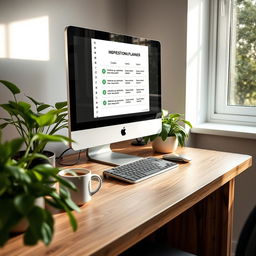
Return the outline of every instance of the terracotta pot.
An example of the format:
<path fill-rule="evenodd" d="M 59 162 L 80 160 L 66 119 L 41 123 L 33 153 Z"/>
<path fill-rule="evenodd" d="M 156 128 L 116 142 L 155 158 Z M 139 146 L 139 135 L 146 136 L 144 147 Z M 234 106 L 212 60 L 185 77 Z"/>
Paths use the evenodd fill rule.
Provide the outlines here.
<path fill-rule="evenodd" d="M 153 141 L 152 146 L 154 151 L 162 153 L 171 153 L 176 151 L 178 146 L 178 141 L 176 137 L 174 136 L 170 136 L 172 137 L 167 137 L 167 138 L 164 142 L 161 137 L 158 137 Z"/>

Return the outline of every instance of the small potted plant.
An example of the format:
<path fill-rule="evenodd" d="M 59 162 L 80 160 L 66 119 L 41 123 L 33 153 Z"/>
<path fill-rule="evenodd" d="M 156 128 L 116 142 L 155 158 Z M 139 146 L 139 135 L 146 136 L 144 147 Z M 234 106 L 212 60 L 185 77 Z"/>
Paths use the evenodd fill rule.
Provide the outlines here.
<path fill-rule="evenodd" d="M 51 212 L 43 207 L 38 205 L 38 201 L 45 201 L 53 207 L 67 212 L 73 230 L 77 230 L 77 224 L 71 210 L 81 211 L 78 206 L 71 200 L 69 190 L 67 189 L 76 189 L 74 185 L 58 176 L 59 169 L 52 167 L 49 163 L 41 164 L 31 167 L 31 162 L 36 158 L 46 159 L 44 155 L 36 153 L 30 151 L 29 145 L 25 153 L 18 161 L 12 158 L 20 149 L 25 140 L 22 137 L 8 142 L 2 143 L 0 134 L 0 213 L 0 248 L 9 240 L 10 236 L 13 231 L 23 231 L 24 244 L 29 245 L 35 245 L 40 239 L 46 246 L 51 242 L 54 231 L 54 219 Z M 55 191 L 57 189 L 48 185 L 57 182 L 61 185 L 59 192 Z M 32 139 L 33 141 L 37 140 L 36 134 Z M 46 143 L 48 139 L 44 139 Z"/>
<path fill-rule="evenodd" d="M 185 145 L 185 141 L 188 137 L 188 133 L 182 125 L 187 125 L 191 128 L 193 127 L 192 126 L 190 122 L 184 119 L 182 114 L 174 113 L 169 115 L 167 110 L 162 110 L 162 129 L 160 134 L 156 134 L 145 138 L 145 142 L 152 141 L 152 146 L 154 150 L 154 151 L 162 153 L 168 153 L 175 152 L 178 146 L 178 145 L 183 147 Z"/>
<path fill-rule="evenodd" d="M 38 138 L 31 143 L 31 141 L 35 134 L 45 134 L 50 141 L 59 142 L 68 142 L 69 138 L 56 134 L 60 129 L 67 128 L 67 102 L 59 102 L 52 106 L 48 104 L 42 103 L 27 95 L 28 102 L 20 101 L 16 97 L 21 93 L 20 89 L 14 84 L 8 81 L 0 80 L 0 83 L 6 87 L 10 91 L 13 96 L 13 100 L 8 101 L 8 103 L 2 104 L 0 106 L 9 114 L 9 118 L 1 118 L 0 128 L 2 129 L 9 125 L 13 125 L 16 129 L 19 135 L 24 139 L 24 143 L 27 149 L 30 145 L 31 151 L 39 153 L 43 153 L 49 157 L 55 154 L 49 151 L 45 151 L 45 147 L 48 142 L 44 139 Z M 55 166 L 55 159 L 54 157 L 51 163 Z"/>

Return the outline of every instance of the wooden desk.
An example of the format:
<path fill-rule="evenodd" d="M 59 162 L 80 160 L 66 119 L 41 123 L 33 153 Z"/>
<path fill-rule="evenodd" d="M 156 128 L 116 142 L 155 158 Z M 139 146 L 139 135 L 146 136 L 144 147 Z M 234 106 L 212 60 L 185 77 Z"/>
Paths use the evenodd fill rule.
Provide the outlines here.
<path fill-rule="evenodd" d="M 32 247 L 26 247 L 22 245 L 22 237 L 18 236 L 10 240 L 8 244 L 0 251 L 0 255 L 37 255 L 56 255 L 60 256 L 73 255 L 117 255 L 142 239 L 153 233 L 177 247 L 201 255 L 230 255 L 231 251 L 232 222 L 234 194 L 234 178 L 239 174 L 251 166 L 252 158 L 247 155 L 236 154 L 190 148 L 183 148 L 178 151 L 185 154 L 193 159 L 190 163 L 182 164 L 177 168 L 137 184 L 129 184 L 110 179 L 105 180 L 102 189 L 94 196 L 92 201 L 83 206 L 80 214 L 75 214 L 79 225 L 77 232 L 72 232 L 66 214 L 56 214 L 55 233 L 51 246 L 46 247 L 42 244 Z M 127 142 L 114 145 L 115 151 L 144 156 L 162 156 L 153 153 L 150 146 L 140 147 L 131 146 Z M 90 168 L 93 173 L 101 174 L 108 166 L 85 161 L 76 166 Z M 162 231 L 157 233 L 157 229 Z"/>

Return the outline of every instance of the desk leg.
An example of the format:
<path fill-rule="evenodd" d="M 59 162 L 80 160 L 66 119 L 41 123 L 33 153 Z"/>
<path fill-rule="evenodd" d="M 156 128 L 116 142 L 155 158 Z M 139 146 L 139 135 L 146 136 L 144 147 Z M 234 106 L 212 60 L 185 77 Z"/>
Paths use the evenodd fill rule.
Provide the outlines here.
<path fill-rule="evenodd" d="M 173 246 L 198 255 L 201 256 L 231 256 L 233 215 L 234 195 L 234 179 L 233 179 L 214 192 L 185 212 L 177 217 L 169 223 L 165 225 L 159 234 L 161 239 L 167 240 Z"/>

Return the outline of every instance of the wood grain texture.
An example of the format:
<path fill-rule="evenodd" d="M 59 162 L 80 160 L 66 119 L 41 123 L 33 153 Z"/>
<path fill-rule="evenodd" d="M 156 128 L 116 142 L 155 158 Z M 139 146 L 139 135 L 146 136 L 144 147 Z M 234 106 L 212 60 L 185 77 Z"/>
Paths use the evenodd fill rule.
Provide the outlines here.
<path fill-rule="evenodd" d="M 190 163 L 182 164 L 177 168 L 137 184 L 129 184 L 110 179 L 104 179 L 102 189 L 94 195 L 92 201 L 81 207 L 81 213 L 75 213 L 79 226 L 77 231 L 73 233 L 70 227 L 67 216 L 63 213 L 55 215 L 55 234 L 52 242 L 50 246 L 46 247 L 42 244 L 32 247 L 26 247 L 22 245 L 22 236 L 13 237 L 4 248 L 0 249 L 0 255 L 17 255 L 21 256 L 26 255 L 107 255 L 117 255 L 175 218 L 224 185 L 232 180 L 239 174 L 251 166 L 251 157 L 247 155 L 227 153 L 214 151 L 190 148 L 179 148 L 178 152 L 185 154 L 193 159 Z M 143 156 L 152 156 L 161 157 L 161 155 L 153 153 L 150 145 L 143 147 L 130 146 L 129 142 L 114 144 L 114 151 Z M 89 169 L 94 173 L 101 175 L 104 169 L 111 168 L 106 165 L 90 162 L 84 157 L 76 167 L 84 167 Z M 227 222 L 231 223 L 229 218 Z"/>
<path fill-rule="evenodd" d="M 185 251 L 201 256 L 207 255 L 208 256 L 224 256 L 231 255 L 231 247 L 232 229 L 233 215 L 234 193 L 234 179 L 233 179 L 196 204 L 164 226 L 156 236 L 156 240 L 163 241 L 175 248 L 183 249 Z"/>

